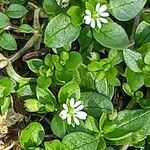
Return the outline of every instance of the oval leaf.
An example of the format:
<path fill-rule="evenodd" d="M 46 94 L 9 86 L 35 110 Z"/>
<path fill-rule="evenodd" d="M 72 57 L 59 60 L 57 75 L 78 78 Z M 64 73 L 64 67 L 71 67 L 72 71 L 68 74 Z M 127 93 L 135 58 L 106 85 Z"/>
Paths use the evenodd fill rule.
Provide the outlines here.
<path fill-rule="evenodd" d="M 24 16 L 28 11 L 23 5 L 19 4 L 13 4 L 9 6 L 5 13 L 11 18 L 20 18 Z"/>
<path fill-rule="evenodd" d="M 0 29 L 4 28 L 8 26 L 10 22 L 9 23 L 9 19 L 6 14 L 0 12 L 0 19 L 1 17 L 0 25 Z"/>
<path fill-rule="evenodd" d="M 96 40 L 102 45 L 109 48 L 124 48 L 128 46 L 129 44 L 129 40 L 127 35 L 125 31 L 121 26 L 116 23 L 112 22 L 107 23 L 109 24 L 104 25 L 101 29 L 99 33 L 94 30 L 93 31 L 93 35 Z"/>
<path fill-rule="evenodd" d="M 95 117 L 99 117 L 101 114 L 101 112 L 107 112 L 112 110 L 113 108 L 112 102 L 104 95 L 96 92 L 83 92 L 85 93 L 81 93 L 81 97 L 80 100 L 84 102 L 85 109 L 88 113 L 90 115 Z"/>
<path fill-rule="evenodd" d="M 44 41 L 47 46 L 52 48 L 56 48 L 63 47 L 63 46 L 76 40 L 76 39 L 79 35 L 80 31 L 80 28 L 79 27 L 75 27 L 72 25 L 69 17 L 63 14 L 60 14 L 51 20 L 46 28 L 45 32 L 45 36 Z"/>
<path fill-rule="evenodd" d="M 12 35 L 5 32 L 4 32 L 0 34 L 0 47 L 5 48 L 3 49 L 8 50 L 12 51 L 17 49 L 17 44 L 13 36 Z"/>
<path fill-rule="evenodd" d="M 112 11 L 112 15 L 119 20 L 124 21 L 130 20 L 131 19 L 135 17 L 141 10 L 144 6 L 147 0 L 110 0 L 110 6 Z"/>
<path fill-rule="evenodd" d="M 88 134 L 81 132 L 74 132 L 76 133 L 71 133 L 65 136 L 62 142 L 62 143 L 66 145 L 69 150 L 76 150 L 74 149 L 81 150 L 89 149 L 93 150 L 97 150 L 98 142 L 98 140 L 94 137 Z"/>

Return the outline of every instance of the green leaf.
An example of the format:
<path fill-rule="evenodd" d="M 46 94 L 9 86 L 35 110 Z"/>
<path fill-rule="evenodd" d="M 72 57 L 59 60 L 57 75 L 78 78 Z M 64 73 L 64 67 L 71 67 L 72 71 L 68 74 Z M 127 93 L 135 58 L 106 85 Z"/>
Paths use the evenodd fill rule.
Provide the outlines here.
<path fill-rule="evenodd" d="M 28 64 L 29 69 L 35 73 L 38 73 L 40 66 L 42 66 L 44 64 L 42 60 L 40 59 L 31 59 L 27 61 L 27 66 Z"/>
<path fill-rule="evenodd" d="M 96 92 L 84 92 L 80 94 L 82 95 L 81 96 L 80 100 L 84 102 L 85 109 L 89 115 L 90 115 L 97 118 L 98 117 L 101 115 L 101 112 L 109 112 L 113 110 L 113 106 L 111 101 L 104 95 Z"/>
<path fill-rule="evenodd" d="M 150 107 L 150 99 L 148 98 L 143 98 L 141 99 L 140 99 L 139 103 L 141 107 L 145 109 L 149 109 Z"/>
<path fill-rule="evenodd" d="M 150 87 L 150 74 L 145 74 L 145 78 L 144 83 L 146 87 Z"/>
<path fill-rule="evenodd" d="M 56 0 L 44 0 L 43 5 L 44 11 L 49 15 L 50 15 L 54 14 L 59 13 L 60 9 L 61 10 L 59 6 L 57 5 Z"/>
<path fill-rule="evenodd" d="M 70 133 L 65 136 L 62 142 L 62 144 L 66 145 L 69 150 L 75 150 L 73 149 L 82 150 L 89 149 L 93 150 L 97 150 L 98 143 L 99 141 L 94 137 L 88 134 L 81 132 L 73 132 L 75 133 Z"/>
<path fill-rule="evenodd" d="M 130 88 L 131 92 L 133 92 L 133 93 L 143 86 L 144 84 L 144 74 L 142 73 L 136 73 L 132 71 L 129 69 L 128 70 L 127 68 L 126 73 L 127 82 Z"/>
<path fill-rule="evenodd" d="M 13 80 L 8 77 L 0 77 L 0 86 L 3 90 L 4 87 L 3 94 L 4 96 L 8 96 L 12 93 L 16 91 L 14 89 L 16 85 L 16 84 L 14 80 Z M 2 92 L 0 88 L 0 94 Z"/>
<path fill-rule="evenodd" d="M 126 137 L 131 135 L 132 133 L 137 131 L 143 128 L 148 121 L 149 121 L 150 115 L 150 110 L 145 110 L 139 109 L 141 110 L 128 110 L 120 111 L 118 114 L 118 115 L 117 119 L 112 122 L 108 122 L 103 126 L 107 125 L 108 127 L 108 125 L 113 126 L 115 125 L 115 127 L 113 131 L 105 135 L 105 139 L 106 138 L 110 140 L 120 140 Z"/>
<path fill-rule="evenodd" d="M 141 134 L 139 130 L 139 133 L 138 131 L 131 134 L 131 135 L 121 140 L 112 141 L 110 142 L 114 145 L 128 145 L 126 144 L 130 145 L 134 145 L 139 143 L 137 142 L 143 141 L 146 137 L 146 135 Z"/>
<path fill-rule="evenodd" d="M 47 142 L 44 143 L 45 149 L 46 150 L 62 150 L 61 146 L 61 142 L 58 140 L 51 140 L 53 141 Z"/>
<path fill-rule="evenodd" d="M 12 35 L 5 32 L 1 33 L 0 34 L 0 47 L 4 48 L 6 50 L 13 51 L 17 49 L 17 44 L 13 36 Z"/>
<path fill-rule="evenodd" d="M 28 112 L 38 112 L 39 111 L 42 106 L 43 108 L 43 105 L 36 99 L 27 99 L 26 101 L 25 99 L 25 104 L 24 104 L 27 109 Z"/>
<path fill-rule="evenodd" d="M 79 84 L 75 81 L 71 81 L 69 82 L 62 87 L 61 88 L 59 91 L 58 96 L 58 101 L 61 103 L 65 103 L 67 99 L 68 98 L 72 98 L 73 97 L 77 100 L 79 100 L 80 96 L 80 89 Z"/>
<path fill-rule="evenodd" d="M 72 6 L 68 9 L 67 14 L 71 17 L 71 21 L 73 25 L 78 26 L 82 23 L 82 11 L 80 7 L 78 6 Z"/>
<path fill-rule="evenodd" d="M 88 116 L 85 122 L 85 128 L 86 128 L 91 131 L 94 132 L 99 133 L 98 126 L 98 124 L 95 118 L 91 116 Z"/>
<path fill-rule="evenodd" d="M 65 122 L 57 115 L 55 115 L 51 122 L 51 127 L 52 131 L 57 137 L 62 138 L 64 137 L 66 133 Z"/>
<path fill-rule="evenodd" d="M 78 39 L 79 43 L 82 48 L 82 49 L 87 48 L 89 47 L 92 42 L 92 33 L 90 27 L 84 27 L 83 30 L 82 28 Z"/>
<path fill-rule="evenodd" d="M 21 133 L 19 139 L 21 146 L 24 149 L 28 149 L 30 147 L 34 147 L 39 146 L 42 142 L 44 138 L 45 134 L 44 130 L 41 124 L 37 122 L 33 122 L 29 124 Z"/>
<path fill-rule="evenodd" d="M 18 88 L 17 92 L 19 95 L 19 96 L 28 98 L 32 98 L 36 96 L 36 84 L 34 83 L 29 83 L 31 84 L 27 84 L 19 87 L 19 90 Z"/>
<path fill-rule="evenodd" d="M 20 18 L 24 16 L 28 11 L 23 5 L 19 4 L 13 4 L 9 6 L 5 13 L 11 18 Z"/>
<path fill-rule="evenodd" d="M 0 108 L 0 111 L 1 115 L 5 115 L 6 113 L 7 111 L 8 113 L 8 110 L 11 104 L 12 98 L 10 95 L 9 97 L 5 97 L 4 100 L 3 104 Z"/>
<path fill-rule="evenodd" d="M 48 88 L 52 83 L 52 79 L 50 77 L 40 76 L 39 76 L 37 80 L 37 83 L 39 87 L 44 88 Z"/>
<path fill-rule="evenodd" d="M 145 55 L 144 60 L 145 64 L 150 65 L 150 51 Z"/>
<path fill-rule="evenodd" d="M 36 89 L 36 94 L 39 101 L 43 104 L 48 104 L 46 103 L 54 104 L 56 102 L 55 97 L 52 92 L 48 89 L 47 88 L 45 89 L 37 86 Z"/>
<path fill-rule="evenodd" d="M 129 49 L 124 49 L 123 52 L 124 60 L 126 64 L 132 71 L 137 72 L 142 72 L 142 71 L 139 66 L 139 65 L 142 60 L 142 55 L 140 53 L 133 51 Z"/>
<path fill-rule="evenodd" d="M 150 24 L 144 21 L 142 21 L 138 26 L 136 32 L 136 37 L 135 35 L 136 42 L 138 45 L 139 46 L 140 46 L 146 43 L 150 42 Z"/>
<path fill-rule="evenodd" d="M 18 31 L 24 33 L 34 33 L 35 32 L 34 27 L 33 29 L 30 25 L 26 24 L 22 24 L 19 28 L 18 26 Z"/>
<path fill-rule="evenodd" d="M 105 95 L 111 99 L 114 93 L 114 87 L 108 83 L 107 79 L 105 78 L 104 78 L 100 80 L 96 82 L 95 81 L 96 90 L 100 93 L 104 94 Z"/>
<path fill-rule="evenodd" d="M 65 46 L 67 44 L 72 42 L 76 40 L 79 35 L 80 31 L 80 29 L 79 27 L 75 27 L 72 25 L 69 17 L 63 14 L 59 14 L 50 21 L 46 28 L 44 38 L 44 43 L 49 47 L 53 48 L 57 48 Z"/>
<path fill-rule="evenodd" d="M 106 148 L 106 144 L 104 138 L 102 137 L 100 137 L 98 146 L 97 150 L 108 150 Z"/>
<path fill-rule="evenodd" d="M 78 52 L 70 52 L 69 57 L 69 58 L 66 62 L 65 66 L 68 71 L 72 71 L 75 70 L 81 65 L 82 61 L 82 57 L 80 53 Z"/>
<path fill-rule="evenodd" d="M 94 30 L 93 31 L 93 35 L 97 42 L 98 42 L 103 46 L 110 48 L 117 48 L 119 49 L 128 47 L 129 43 L 129 40 L 127 35 L 125 31 L 121 26 L 114 22 L 109 22 L 109 23 L 103 26 L 99 32 L 99 33 Z"/>
<path fill-rule="evenodd" d="M 9 0 L 10 4 L 15 4 L 13 3 L 18 4 L 23 4 L 27 1 L 25 0 Z"/>
<path fill-rule="evenodd" d="M 147 0 L 122 0 L 124 1 L 120 0 L 110 0 L 110 6 L 112 13 L 112 15 L 116 18 L 121 21 L 125 21 L 129 20 L 133 18 L 141 11 L 145 4 Z"/>
<path fill-rule="evenodd" d="M 0 29 L 4 28 L 8 26 L 10 24 L 9 19 L 7 15 L 1 12 L 0 13 L 0 19 L 1 17 L 0 25 Z"/>
<path fill-rule="evenodd" d="M 88 90 L 86 89 L 93 90 L 95 89 L 94 77 L 92 73 L 88 71 L 87 67 L 86 66 L 82 64 L 78 69 L 80 76 L 80 80 L 81 78 L 80 87 L 81 85 L 82 89 L 85 89 Z"/>

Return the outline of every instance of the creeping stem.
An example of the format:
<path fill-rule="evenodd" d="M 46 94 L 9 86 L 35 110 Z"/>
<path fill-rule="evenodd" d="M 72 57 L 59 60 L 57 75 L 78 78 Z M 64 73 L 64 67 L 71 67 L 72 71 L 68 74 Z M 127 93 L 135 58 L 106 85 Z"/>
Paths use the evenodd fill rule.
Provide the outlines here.
<path fill-rule="evenodd" d="M 30 38 L 30 40 L 23 46 L 25 47 L 23 47 L 17 52 L 9 58 L 10 62 L 13 62 L 19 58 L 28 50 L 32 47 L 39 38 L 40 36 L 40 34 L 36 33 Z"/>

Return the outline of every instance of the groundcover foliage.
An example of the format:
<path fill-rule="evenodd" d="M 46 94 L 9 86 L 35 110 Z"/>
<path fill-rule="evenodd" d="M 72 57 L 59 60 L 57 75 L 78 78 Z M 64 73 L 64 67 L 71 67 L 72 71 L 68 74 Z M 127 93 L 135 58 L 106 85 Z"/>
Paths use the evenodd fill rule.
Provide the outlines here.
<path fill-rule="evenodd" d="M 111 150 L 141 149 L 150 150 L 150 7 L 150 0 L 38 0 L 0 0 L 0 141 L 0 149 L 5 150 L 13 149 L 18 150 L 22 149 L 27 150 Z"/>

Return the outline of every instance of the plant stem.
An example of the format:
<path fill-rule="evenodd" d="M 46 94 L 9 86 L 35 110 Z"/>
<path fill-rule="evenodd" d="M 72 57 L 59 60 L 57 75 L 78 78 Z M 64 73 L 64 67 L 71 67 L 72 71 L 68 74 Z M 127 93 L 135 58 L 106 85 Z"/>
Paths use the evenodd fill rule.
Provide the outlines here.
<path fill-rule="evenodd" d="M 146 13 L 150 13 L 150 8 L 147 8 L 143 9 L 143 12 Z"/>
<path fill-rule="evenodd" d="M 37 33 L 35 33 L 30 39 L 24 46 L 25 47 L 23 47 L 17 52 L 9 58 L 10 62 L 14 62 L 15 61 L 20 57 L 28 50 L 32 47 L 39 38 L 41 35 Z"/>
<path fill-rule="evenodd" d="M 126 145 L 125 145 L 119 150 L 127 150 L 129 146 L 128 144 Z"/>
<path fill-rule="evenodd" d="M 130 49 L 134 49 L 135 43 L 135 33 L 140 21 L 140 19 L 141 13 L 139 13 L 135 18 L 132 28 L 132 30 L 130 38 L 130 43 L 132 46 L 131 45 Z"/>

